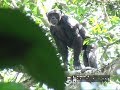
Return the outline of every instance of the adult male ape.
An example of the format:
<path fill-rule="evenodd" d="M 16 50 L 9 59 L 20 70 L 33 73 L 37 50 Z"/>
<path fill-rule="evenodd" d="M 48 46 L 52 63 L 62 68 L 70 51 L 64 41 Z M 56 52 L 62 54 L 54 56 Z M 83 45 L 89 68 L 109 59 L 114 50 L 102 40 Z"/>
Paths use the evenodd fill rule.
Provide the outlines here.
<path fill-rule="evenodd" d="M 57 47 L 59 51 L 62 56 L 62 57 L 64 64 L 64 65 L 67 70 L 68 60 L 68 47 L 72 48 L 74 52 L 74 62 L 73 62 L 75 70 L 76 69 L 81 69 L 81 67 L 79 59 L 79 55 L 82 49 L 83 41 L 85 38 L 85 31 L 82 25 L 79 24 L 75 19 L 71 18 L 66 15 L 62 15 L 64 14 L 59 10 L 53 10 L 51 11 L 47 14 L 48 20 L 51 24 L 50 29 L 50 31 L 56 43 Z"/>

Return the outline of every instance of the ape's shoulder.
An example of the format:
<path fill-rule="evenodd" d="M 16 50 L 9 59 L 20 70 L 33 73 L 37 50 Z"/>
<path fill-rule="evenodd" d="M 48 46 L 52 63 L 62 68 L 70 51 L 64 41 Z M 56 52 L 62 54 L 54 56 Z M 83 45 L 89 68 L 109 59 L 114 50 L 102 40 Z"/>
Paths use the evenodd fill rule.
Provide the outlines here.
<path fill-rule="evenodd" d="M 67 24 L 70 26 L 74 27 L 75 26 L 80 23 L 75 19 L 72 17 L 65 15 L 63 15 L 61 19 L 62 23 Z"/>

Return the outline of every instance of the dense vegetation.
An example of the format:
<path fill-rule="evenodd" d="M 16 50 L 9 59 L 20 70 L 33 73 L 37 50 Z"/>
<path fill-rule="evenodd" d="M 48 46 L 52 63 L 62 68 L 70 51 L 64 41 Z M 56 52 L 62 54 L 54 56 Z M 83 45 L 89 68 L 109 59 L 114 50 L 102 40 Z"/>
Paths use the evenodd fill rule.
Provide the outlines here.
<path fill-rule="evenodd" d="M 35 51 L 31 51 L 30 55 L 34 57 L 34 60 L 29 57 L 27 57 L 28 61 L 30 58 L 30 63 L 27 62 L 27 64 L 22 64 L 25 62 L 20 62 L 23 66 L 18 66 L 15 67 L 11 69 L 2 69 L 7 66 L 5 66 L 0 64 L 1 68 L 0 75 L 0 79 L 1 83 L 0 86 L 0 90 L 8 90 L 7 88 L 3 88 L 4 86 L 10 88 L 15 88 L 13 89 L 8 89 L 11 90 L 27 90 L 22 88 L 24 87 L 20 85 L 20 89 L 16 89 L 16 87 L 18 87 L 15 83 L 5 84 L 1 82 L 17 82 L 21 83 L 27 88 L 34 88 L 34 90 L 45 90 L 46 85 L 42 83 L 45 83 L 49 85 L 47 86 L 51 86 L 57 90 L 61 90 L 63 86 L 65 85 L 61 84 L 64 80 L 64 76 L 60 66 L 59 62 L 55 61 L 59 59 L 55 56 L 54 58 L 55 53 L 54 49 L 51 45 L 55 46 L 54 40 L 52 38 L 49 31 L 49 24 L 46 17 L 46 13 L 50 10 L 55 8 L 56 9 L 60 9 L 66 14 L 76 19 L 81 23 L 83 23 L 87 31 L 87 34 L 92 38 L 87 40 L 83 43 L 91 44 L 95 44 L 97 47 L 97 51 L 96 51 L 99 68 L 103 68 L 106 66 L 111 64 L 112 62 L 117 61 L 117 65 L 116 62 L 114 67 L 111 66 L 111 68 L 116 68 L 112 75 L 111 74 L 110 82 L 100 84 L 100 82 L 97 87 L 90 89 L 92 90 L 96 88 L 98 89 L 96 90 L 105 90 L 103 89 L 115 90 L 120 89 L 120 76 L 119 78 L 120 72 L 120 63 L 119 65 L 120 59 L 120 1 L 118 0 L 1 0 L 0 3 L 0 8 L 5 8 L 18 9 L 28 17 L 31 18 L 30 23 L 26 24 L 23 23 L 28 21 L 24 20 L 20 23 L 16 24 L 18 18 L 23 19 L 22 15 L 20 16 L 16 14 L 16 16 L 12 16 L 12 14 L 8 19 L 6 13 L 2 14 L 5 11 L 2 9 L 0 11 L 0 32 L 2 32 L 2 29 L 8 30 L 8 29 L 12 31 L 10 32 L 15 32 L 17 36 L 21 35 L 20 39 L 21 38 L 23 38 L 28 41 L 29 41 L 33 44 L 35 48 L 39 48 L 40 47 L 36 45 L 41 45 L 42 42 L 42 50 L 41 48 Z M 48 66 L 52 68 L 39 69 L 45 67 L 45 65 L 41 64 L 37 64 L 39 63 L 38 59 L 43 59 L 47 60 L 43 62 L 46 62 Z M 38 80 L 31 79 L 31 76 L 26 73 L 26 69 L 25 71 L 23 67 L 27 68 L 28 72 Z M 73 56 L 70 49 L 70 53 L 69 60 L 70 58 L 70 63 L 72 63 L 72 58 Z M 35 57 L 39 54 L 43 55 L 43 58 L 37 58 Z M 9 67 L 12 65 L 16 64 L 13 59 L 13 64 L 10 63 L 7 67 Z M 36 29 L 35 31 L 32 37 L 32 29 Z M 15 30 L 9 29 L 10 28 L 12 24 Z M 54 69 L 57 65 L 58 69 Z M 36 74 L 41 75 L 41 77 L 37 76 L 38 75 Z M 17 29 L 19 32 L 14 31 Z M 43 36 L 43 39 L 39 38 Z M 87 87 L 83 87 L 84 90 Z M 34 20 L 36 24 L 33 23 Z M 52 45 L 49 43 L 51 41 Z M 52 51 L 47 51 L 50 49 Z M 60 71 L 60 72 L 57 72 L 57 70 Z M 9 14 L 12 12 L 8 12 Z M 47 40 L 45 39 L 49 39 L 49 41 Z M 37 67 L 37 65 L 39 66 L 41 67 Z M 72 71 L 72 67 L 71 65 L 71 69 Z M 113 69 L 109 69 L 107 70 L 111 70 Z M 62 74 L 58 74 L 61 72 Z M 23 27 L 21 26 L 26 25 Z M 0 59 L 2 60 L 1 56 Z M 10 58 L 5 59 L 8 60 L 8 59 Z M 36 41 L 34 42 L 31 41 Z M 2 51 L 1 47 L 0 48 Z M 1 50 L 0 53 L 1 55 Z M 57 73 L 54 72 L 56 71 Z"/>

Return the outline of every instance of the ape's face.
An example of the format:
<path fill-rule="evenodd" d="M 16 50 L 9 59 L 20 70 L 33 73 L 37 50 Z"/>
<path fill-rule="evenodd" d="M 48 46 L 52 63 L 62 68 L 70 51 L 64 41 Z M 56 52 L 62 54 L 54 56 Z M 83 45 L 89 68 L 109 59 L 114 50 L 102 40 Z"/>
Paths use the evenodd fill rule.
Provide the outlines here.
<path fill-rule="evenodd" d="M 57 25 L 61 19 L 62 14 L 60 13 L 62 12 L 55 10 L 50 11 L 47 15 L 48 19 L 48 20 L 53 26 Z"/>

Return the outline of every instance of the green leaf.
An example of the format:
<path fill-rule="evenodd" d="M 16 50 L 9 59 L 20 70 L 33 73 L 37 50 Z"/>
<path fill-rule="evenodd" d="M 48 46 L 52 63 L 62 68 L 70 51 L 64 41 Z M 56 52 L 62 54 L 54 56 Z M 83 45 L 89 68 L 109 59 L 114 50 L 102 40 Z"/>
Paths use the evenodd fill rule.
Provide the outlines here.
<path fill-rule="evenodd" d="M 25 88 L 22 84 L 18 83 L 11 82 L 7 83 L 2 83 L 1 81 L 0 86 L 0 90 L 29 90 Z"/>
<path fill-rule="evenodd" d="M 12 67 L 15 65 L 23 64 L 26 69 L 27 69 L 28 73 L 32 75 L 36 80 L 47 84 L 48 86 L 53 88 L 56 90 L 64 90 L 64 84 L 65 78 L 63 70 L 61 67 L 59 60 L 60 59 L 56 56 L 56 52 L 54 48 L 51 44 L 50 42 L 43 31 L 43 29 L 36 24 L 28 17 L 27 17 L 18 10 L 6 9 L 0 9 L 0 68 Z"/>

